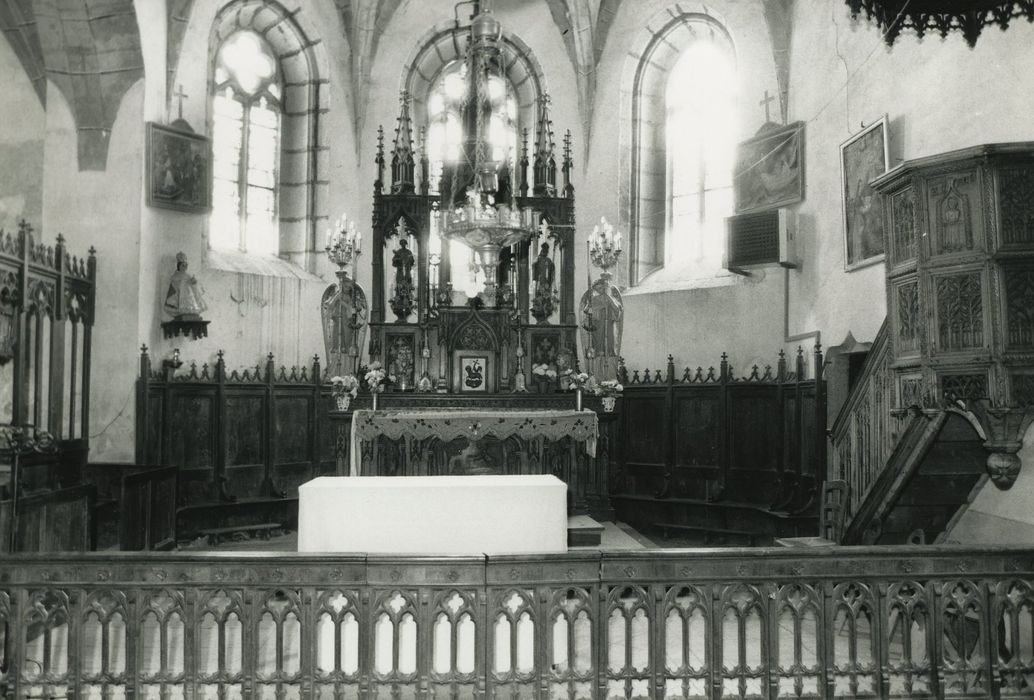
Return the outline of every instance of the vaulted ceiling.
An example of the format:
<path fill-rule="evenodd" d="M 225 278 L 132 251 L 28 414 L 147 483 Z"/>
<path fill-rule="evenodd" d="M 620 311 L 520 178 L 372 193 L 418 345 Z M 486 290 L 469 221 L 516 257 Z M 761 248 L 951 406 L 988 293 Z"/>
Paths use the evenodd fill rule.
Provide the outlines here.
<path fill-rule="evenodd" d="M 143 75 L 139 32 L 133 0 L 0 0 L 0 28 L 18 56 L 42 103 L 46 103 L 46 77 L 53 81 L 66 97 L 75 117 L 80 139 L 79 157 L 81 169 L 104 169 L 108 134 L 125 91 Z M 555 29 L 562 38 L 576 78 L 579 109 L 587 148 L 595 105 L 598 68 L 614 22 L 623 0 L 543 0 L 549 7 Z M 404 0 L 333 0 L 350 46 L 350 81 L 354 100 L 357 131 L 364 122 L 372 66 L 380 40 Z M 780 87 L 781 104 L 785 118 L 789 63 L 790 19 L 794 0 L 762 0 L 771 36 Z M 176 68 L 194 0 L 167 0 L 168 37 L 167 56 L 170 73 Z"/>

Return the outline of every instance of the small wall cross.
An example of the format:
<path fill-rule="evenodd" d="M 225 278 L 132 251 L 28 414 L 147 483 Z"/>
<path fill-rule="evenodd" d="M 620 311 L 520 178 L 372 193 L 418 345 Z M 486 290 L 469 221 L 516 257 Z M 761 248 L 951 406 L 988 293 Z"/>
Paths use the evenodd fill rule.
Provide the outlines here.
<path fill-rule="evenodd" d="M 183 99 L 189 96 L 183 92 L 182 86 L 181 84 L 177 86 L 177 92 L 173 93 L 174 97 L 178 98 L 178 119 L 183 120 L 183 114 L 182 110 L 183 104 Z"/>
<path fill-rule="evenodd" d="M 770 103 L 776 99 L 772 96 L 770 96 L 767 90 L 764 91 L 764 97 L 758 104 L 765 108 L 766 119 L 766 123 L 771 122 L 770 113 Z"/>

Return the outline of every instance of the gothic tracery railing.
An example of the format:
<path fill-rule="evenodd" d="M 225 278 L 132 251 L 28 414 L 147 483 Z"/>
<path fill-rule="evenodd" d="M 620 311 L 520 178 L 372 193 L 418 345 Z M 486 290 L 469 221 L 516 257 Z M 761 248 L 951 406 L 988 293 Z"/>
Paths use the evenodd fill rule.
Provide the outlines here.
<path fill-rule="evenodd" d="M 117 554 L 18 556 L 0 562 L 0 697 L 267 697 L 326 698 L 425 697 L 473 698 L 958 697 L 1031 697 L 1034 692 L 1034 550 L 945 547 L 848 547 L 809 551 L 778 549 L 585 552 L 529 557 L 380 557 L 359 555 L 233 554 Z"/>

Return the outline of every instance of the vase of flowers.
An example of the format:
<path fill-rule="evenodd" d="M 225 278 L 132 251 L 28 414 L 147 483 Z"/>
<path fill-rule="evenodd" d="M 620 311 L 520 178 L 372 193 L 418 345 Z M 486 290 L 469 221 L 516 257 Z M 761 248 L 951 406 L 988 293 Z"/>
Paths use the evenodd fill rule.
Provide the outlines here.
<path fill-rule="evenodd" d="M 609 413 L 614 411 L 617 399 L 623 393 L 623 387 L 617 380 L 603 380 L 594 384 L 593 393 L 601 398 L 602 405 L 605 412 Z"/>
<path fill-rule="evenodd" d="M 538 393 L 546 393 L 549 391 L 557 377 L 557 372 L 555 367 L 547 363 L 539 363 L 532 366 L 532 379 Z"/>
<path fill-rule="evenodd" d="M 341 376 L 334 376 L 330 379 L 332 390 L 332 395 L 335 399 L 336 405 L 338 411 L 348 411 L 352 399 L 354 399 L 358 393 L 359 381 L 354 375 L 349 374 Z"/>
<path fill-rule="evenodd" d="M 583 393 L 590 381 L 590 377 L 586 373 L 576 372 L 569 370 L 563 374 L 563 382 L 569 389 L 573 389 L 576 393 L 576 410 L 580 411 L 583 410 Z"/>
<path fill-rule="evenodd" d="M 371 393 L 373 410 L 377 410 L 378 396 L 384 389 L 383 385 L 386 378 L 386 373 L 379 361 L 374 361 L 369 367 L 365 375 L 365 379 Z"/>

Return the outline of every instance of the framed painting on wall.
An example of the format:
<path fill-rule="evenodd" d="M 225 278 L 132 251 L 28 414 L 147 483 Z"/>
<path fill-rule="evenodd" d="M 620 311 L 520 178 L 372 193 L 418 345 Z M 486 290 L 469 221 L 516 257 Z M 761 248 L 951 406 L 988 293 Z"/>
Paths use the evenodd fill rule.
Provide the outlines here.
<path fill-rule="evenodd" d="M 841 144 L 842 194 L 843 198 L 846 269 L 852 270 L 880 262 L 884 259 L 884 222 L 882 200 L 870 185 L 871 181 L 887 171 L 889 161 L 887 137 L 887 117 L 885 115 Z"/>
<path fill-rule="evenodd" d="M 207 212 L 210 208 L 211 141 L 207 138 L 189 131 L 149 122 L 147 126 L 147 202 L 149 206 L 165 208 L 186 212 Z"/>
<path fill-rule="evenodd" d="M 755 137 L 739 144 L 737 148 L 733 187 L 736 214 L 766 210 L 801 201 L 804 197 L 804 122 L 797 122 L 786 126 L 765 125 Z"/>

